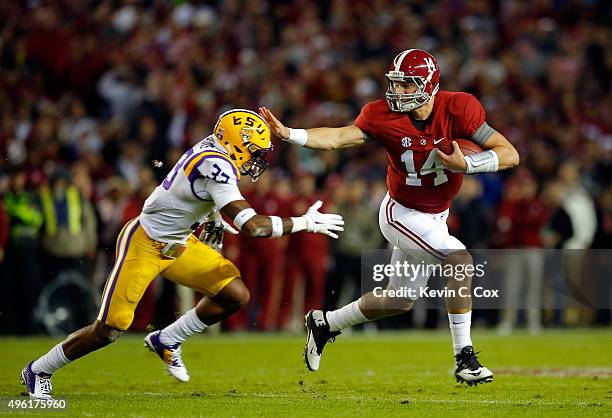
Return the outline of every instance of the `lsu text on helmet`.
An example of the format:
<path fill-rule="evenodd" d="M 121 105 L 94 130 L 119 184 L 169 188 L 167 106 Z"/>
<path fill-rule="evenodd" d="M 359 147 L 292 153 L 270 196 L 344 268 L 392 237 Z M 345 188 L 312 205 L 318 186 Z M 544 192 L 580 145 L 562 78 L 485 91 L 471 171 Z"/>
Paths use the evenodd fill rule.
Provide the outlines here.
<path fill-rule="evenodd" d="M 418 49 L 408 49 L 398 54 L 394 59 L 388 71 L 385 75 L 388 82 L 388 89 L 386 95 L 386 99 L 391 110 L 397 112 L 408 112 L 417 108 L 429 102 L 434 95 L 438 92 L 440 76 L 438 64 L 434 56 L 425 51 Z M 400 83 L 412 83 L 416 85 L 416 91 L 409 93 L 403 92 Z"/>
<path fill-rule="evenodd" d="M 271 135 L 270 130 L 265 121 L 255 112 L 244 109 L 233 109 L 221 114 L 214 128 L 214 134 L 219 145 L 224 148 L 227 153 L 243 174 L 250 175 L 253 181 L 257 180 L 267 167 L 266 155 L 272 150 Z"/>

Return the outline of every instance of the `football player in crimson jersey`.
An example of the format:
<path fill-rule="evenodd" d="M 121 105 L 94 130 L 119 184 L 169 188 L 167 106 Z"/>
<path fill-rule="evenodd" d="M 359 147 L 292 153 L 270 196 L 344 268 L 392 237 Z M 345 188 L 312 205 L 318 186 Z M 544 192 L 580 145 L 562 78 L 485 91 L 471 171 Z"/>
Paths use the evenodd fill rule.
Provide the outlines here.
<path fill-rule="evenodd" d="M 388 193 L 381 204 L 379 222 L 382 233 L 394 247 L 391 264 L 403 261 L 437 263 L 454 266 L 472 264 L 472 258 L 462 243 L 448 232 L 446 221 L 451 200 L 458 193 L 464 173 L 494 172 L 516 166 L 519 161 L 518 153 L 505 137 L 487 124 L 483 107 L 475 97 L 467 93 L 439 90 L 439 69 L 435 58 L 424 50 L 410 49 L 397 54 L 386 74 L 388 85 L 386 99 L 368 102 L 352 125 L 336 128 L 295 129 L 287 128 L 266 108 L 260 108 L 260 114 L 266 119 L 273 133 L 288 142 L 314 149 L 333 150 L 359 145 L 373 140 L 385 148 L 388 161 L 387 185 Z M 306 317 L 307 338 L 305 358 L 308 368 L 313 371 L 318 370 L 321 355 L 326 342 L 339 334 L 342 329 L 355 324 L 405 312 L 411 309 L 420 292 L 427 284 L 428 275 L 423 274 L 415 278 L 390 277 L 389 289 L 398 289 L 417 296 L 400 300 L 367 294 L 351 304 L 334 311 L 312 310 Z M 458 381 L 473 384 L 492 381 L 493 373 L 477 361 L 470 337 L 471 315 L 471 298 L 458 296 L 446 298 L 456 364 L 455 376 Z M 472 139 L 483 148 L 483 152 L 465 156 L 454 139 Z M 471 289 L 471 276 L 464 280 L 455 277 L 448 281 L 447 288 L 455 291 Z M 444 144 L 453 151 L 448 154 L 439 151 Z"/>

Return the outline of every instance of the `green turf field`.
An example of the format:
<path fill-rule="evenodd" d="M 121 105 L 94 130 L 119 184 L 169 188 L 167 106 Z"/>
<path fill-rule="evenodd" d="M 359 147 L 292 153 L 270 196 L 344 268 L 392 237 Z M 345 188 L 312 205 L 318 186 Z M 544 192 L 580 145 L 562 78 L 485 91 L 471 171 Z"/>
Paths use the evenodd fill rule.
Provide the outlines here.
<path fill-rule="evenodd" d="M 117 416 L 408 416 L 553 416 L 612 416 L 612 329 L 568 331 L 550 331 L 536 337 L 520 334 L 502 338 L 490 332 L 473 332 L 476 349 L 482 351 L 481 360 L 497 374 L 493 383 L 472 387 L 456 384 L 451 374 L 450 339 L 448 332 L 407 331 L 400 333 L 383 333 L 376 336 L 342 336 L 327 348 L 318 373 L 307 372 L 301 358 L 303 340 L 301 336 L 252 335 L 198 336 L 184 344 L 184 359 L 192 376 L 188 384 L 176 384 L 165 372 L 160 360 L 142 347 L 142 337 L 137 335 L 126 336 L 112 346 L 70 365 L 54 375 L 54 395 L 69 401 L 69 409 L 56 415 Z M 18 377 L 24 364 L 52 346 L 56 342 L 48 337 L 22 339 L 0 339 L 3 355 L 0 365 L 0 395 L 5 403 L 8 397 L 19 397 L 23 390 Z"/>

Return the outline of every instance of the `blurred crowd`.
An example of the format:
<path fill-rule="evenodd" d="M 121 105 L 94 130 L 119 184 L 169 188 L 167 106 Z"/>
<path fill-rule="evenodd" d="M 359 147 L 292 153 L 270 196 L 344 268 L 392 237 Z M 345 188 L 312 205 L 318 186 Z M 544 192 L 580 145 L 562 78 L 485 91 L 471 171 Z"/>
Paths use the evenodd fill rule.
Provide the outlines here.
<path fill-rule="evenodd" d="M 612 248 L 612 131 L 610 81 L 612 62 L 609 2 L 592 0 L 540 1 L 430 0 L 227 1 L 7 0 L 0 2 L 0 217 L 1 331 L 12 333 L 37 332 L 35 309 L 42 290 L 65 270 L 76 271 L 100 289 L 113 262 L 116 235 L 123 224 L 138 214 L 144 200 L 186 149 L 210 133 L 218 115 L 229 108 L 268 106 L 289 126 L 299 127 L 338 126 L 352 122 L 365 102 L 382 97 L 387 86 L 383 76 L 394 54 L 408 48 L 424 48 L 435 55 L 441 67 L 441 89 L 474 93 L 483 103 L 489 123 L 508 138 L 521 153 L 521 167 L 508 173 L 467 176 L 449 217 L 449 229 L 470 248 Z M 346 290 L 358 293 L 360 249 L 385 247 L 377 225 L 377 208 L 385 192 L 386 156 L 376 143 L 342 152 L 314 152 L 276 142 L 269 171 L 257 183 L 243 182 L 243 190 L 258 211 L 288 216 L 300 214 L 318 197 L 345 216 L 348 228 L 337 242 L 306 233 L 279 240 L 228 240 L 224 250 L 239 266 L 254 296 L 251 307 L 225 324 L 229 329 L 286 329 L 293 318 L 313 306 L 335 307 Z M 154 282 L 138 310 L 134 329 L 170 322 L 179 308 L 173 284 Z M 511 330 L 517 315 L 505 315 L 501 325 Z M 537 271 L 532 260 L 524 260 L 526 271 Z M 527 316 L 538 325 L 550 319 Z"/>

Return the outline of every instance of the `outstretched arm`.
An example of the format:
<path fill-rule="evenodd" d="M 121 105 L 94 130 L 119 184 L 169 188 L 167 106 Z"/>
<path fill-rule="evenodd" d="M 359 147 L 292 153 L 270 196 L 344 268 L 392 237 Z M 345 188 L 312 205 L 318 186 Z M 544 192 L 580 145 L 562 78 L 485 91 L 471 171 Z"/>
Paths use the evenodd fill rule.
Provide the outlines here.
<path fill-rule="evenodd" d="M 338 238 L 336 232 L 343 231 L 344 222 L 341 215 L 320 213 L 318 210 L 322 205 L 322 201 L 318 201 L 310 207 L 304 215 L 298 217 L 282 218 L 275 216 L 258 215 L 246 200 L 238 200 L 229 203 L 220 210 L 224 215 L 233 220 L 235 226 L 244 233 L 250 237 L 271 237 L 273 238 L 302 231 L 325 234 L 333 238 Z"/>
<path fill-rule="evenodd" d="M 259 111 L 261 116 L 265 119 L 273 133 L 284 141 L 304 146 L 308 148 L 327 150 L 332 150 L 350 147 L 365 143 L 365 134 L 361 129 L 354 125 L 336 128 L 323 127 L 304 130 L 305 129 L 292 129 L 287 127 L 275 117 L 273 113 L 268 109 L 260 106 Z"/>

